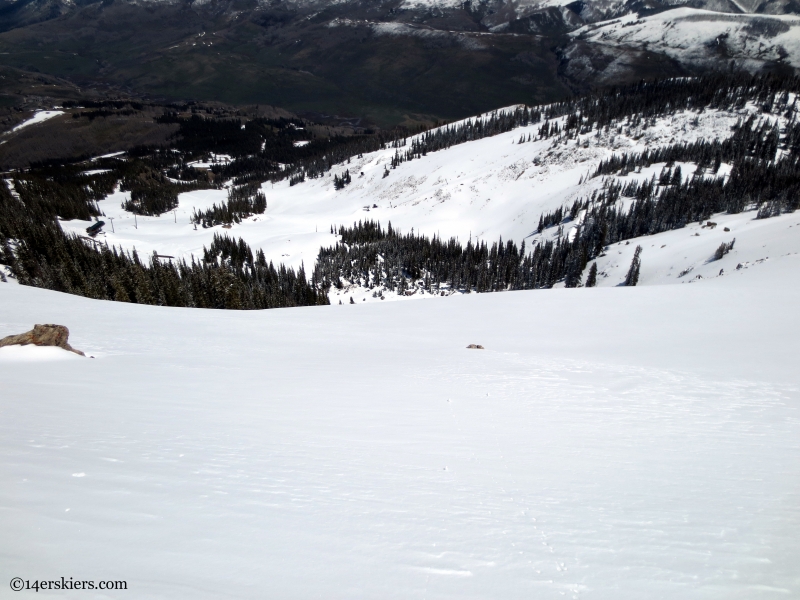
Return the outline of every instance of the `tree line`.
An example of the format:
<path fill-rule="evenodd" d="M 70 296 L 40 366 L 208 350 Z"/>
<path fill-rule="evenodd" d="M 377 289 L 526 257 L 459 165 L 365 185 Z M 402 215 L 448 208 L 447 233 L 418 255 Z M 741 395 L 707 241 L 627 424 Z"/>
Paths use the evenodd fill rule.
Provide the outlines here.
<path fill-rule="evenodd" d="M 0 188 L 0 257 L 23 283 L 99 298 L 184 306 L 251 308 L 327 303 L 326 289 L 352 282 L 404 292 L 412 285 L 439 292 L 445 288 L 480 291 L 547 288 L 562 280 L 568 286 L 596 283 L 596 263 L 584 278 L 584 269 L 612 243 L 681 227 L 720 212 L 739 212 L 754 207 L 761 219 L 797 209 L 800 198 L 800 132 L 796 103 L 800 79 L 791 75 L 714 75 L 621 86 L 545 106 L 499 111 L 411 136 L 400 130 L 369 135 L 310 139 L 300 120 L 229 120 L 212 124 L 208 118 L 176 118 L 183 133 L 173 148 L 137 148 L 122 159 L 101 159 L 92 164 L 93 174 L 87 174 L 85 164 L 40 165 L 11 177 L 16 198 L 4 183 Z M 128 253 L 62 233 L 56 218 L 88 220 L 102 215 L 96 203 L 120 185 L 132 195 L 125 208 L 139 214 L 158 214 L 174 207 L 181 191 L 219 185 L 219 180 L 233 178 L 237 184 L 225 205 L 194 213 L 197 222 L 206 226 L 238 220 L 267 207 L 257 185 L 266 178 L 317 177 L 355 156 L 381 148 L 395 148 L 393 167 L 437 150 L 533 124 L 541 125 L 519 141 L 538 139 L 566 140 L 604 128 L 645 125 L 681 110 L 741 109 L 750 103 L 764 114 L 740 120 L 730 140 L 709 140 L 614 156 L 602 162 L 591 176 L 607 178 L 594 194 L 541 216 L 538 231 L 575 221 L 574 235 L 539 236 L 528 247 L 501 240 L 491 244 L 406 234 L 369 222 L 339 229 L 340 241 L 333 247 L 321 249 L 310 283 L 303 272 L 269 265 L 256 254 L 241 261 L 230 243 L 217 238 L 201 261 L 171 261 Z M 239 157 L 230 164 L 213 166 L 210 174 L 188 166 L 197 153 L 223 150 Z M 650 179 L 619 179 L 656 163 L 667 163 L 660 173 Z M 699 165 L 692 178 L 684 176 L 679 162 Z M 725 177 L 718 176 L 722 163 L 731 166 Z M 774 114 L 784 115 L 788 123 L 778 126 Z M 338 182 L 350 181 L 347 169 Z M 295 147 L 300 138 L 310 143 Z"/>
<path fill-rule="evenodd" d="M 201 261 L 169 260 L 154 255 L 144 260 L 135 252 L 125 252 L 90 239 L 64 233 L 56 221 L 59 210 L 46 202 L 27 203 L 12 195 L 5 182 L 0 182 L 0 263 L 8 265 L 19 283 L 99 299 L 168 306 L 180 306 L 204 308 L 256 309 L 323 304 L 329 304 L 326 293 L 308 281 L 302 268 L 297 272 L 282 265 L 276 267 L 264 259 L 263 252 L 257 253 L 255 260 L 241 260 L 233 257 L 224 249 L 232 243 L 216 237 Z"/>
<path fill-rule="evenodd" d="M 621 177 L 607 177 L 600 189 L 568 206 L 540 215 L 538 234 L 557 224 L 560 228 L 554 239 L 537 239 L 530 251 L 502 238 L 490 246 L 483 242 L 462 244 L 453 238 L 448 240 L 400 233 L 389 225 L 385 230 L 376 222 L 369 221 L 338 229 L 339 241 L 335 246 L 320 249 L 314 278 L 324 286 L 343 287 L 345 281 L 372 288 L 379 287 L 402 293 L 412 284 L 435 294 L 444 288 L 475 292 L 546 288 L 562 280 L 567 287 L 596 284 L 596 266 L 583 281 L 586 265 L 601 255 L 610 244 L 683 227 L 692 222 L 703 221 L 720 212 L 736 213 L 749 209 L 758 210 L 757 218 L 765 218 L 800 208 L 800 129 L 795 110 L 789 110 L 789 96 L 783 95 L 783 103 L 770 102 L 771 109 L 785 110 L 789 120 L 782 128 L 770 120 L 753 117 L 739 122 L 731 139 L 674 145 L 635 155 L 615 156 L 599 165 L 593 176 L 628 175 L 632 170 L 660 162 L 667 162 L 658 176 L 621 182 Z M 637 251 L 625 281 L 628 286 L 637 284 L 642 250 Z M 697 168 L 691 177 L 684 177 L 677 162 L 696 162 Z M 722 162 L 732 164 L 727 177 L 716 177 Z M 575 220 L 575 235 L 564 236 L 563 225 Z M 714 255 L 723 255 L 734 243 L 730 242 Z"/>
<path fill-rule="evenodd" d="M 519 248 L 513 241 L 503 242 L 502 238 L 490 246 L 484 241 L 468 241 L 464 246 L 455 238 L 444 240 L 436 236 L 429 238 L 423 235 L 403 234 L 389 224 L 385 230 L 377 221 L 356 222 L 351 228 L 339 227 L 338 232 L 340 239 L 334 246 L 320 249 L 314 273 L 314 280 L 324 289 L 334 287 L 342 289 L 346 283 L 353 283 L 372 289 L 381 288 L 402 294 L 412 289 L 422 288 L 431 293 L 440 293 L 446 290 L 483 292 L 551 287 L 561 276 L 564 250 L 568 244 L 564 239 L 536 245 L 533 252 L 526 253 L 524 240 Z"/>
<path fill-rule="evenodd" d="M 403 163 L 452 146 L 493 136 L 536 123 L 542 123 L 534 135 L 521 136 L 520 143 L 545 139 L 569 140 L 588 133 L 619 126 L 622 119 L 628 127 L 653 124 L 655 119 L 685 110 L 739 110 L 749 102 L 756 104 L 765 114 L 791 110 L 790 103 L 794 104 L 794 94 L 800 93 L 800 77 L 790 74 L 749 75 L 745 74 L 715 74 L 696 78 L 678 78 L 611 87 L 582 96 L 542 106 L 518 106 L 510 110 L 495 111 L 489 114 L 422 132 L 410 139 L 396 134 L 389 140 L 380 136 L 360 141 L 360 145 L 349 144 L 315 159 L 298 160 L 286 175 L 297 182 L 322 176 L 337 164 L 347 161 L 357 154 L 390 148 L 397 150 L 389 163 L 392 169 Z"/>

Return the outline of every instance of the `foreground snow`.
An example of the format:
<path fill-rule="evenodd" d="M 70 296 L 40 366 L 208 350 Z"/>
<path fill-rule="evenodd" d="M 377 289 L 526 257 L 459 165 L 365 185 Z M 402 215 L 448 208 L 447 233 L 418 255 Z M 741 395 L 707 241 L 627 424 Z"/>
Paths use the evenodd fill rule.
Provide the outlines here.
<path fill-rule="evenodd" d="M 0 336 L 27 330 L 35 323 L 64 323 L 72 329 L 71 343 L 95 358 L 67 360 L 0 355 L 0 562 L 4 579 L 126 579 L 131 598 L 474 598 L 721 599 L 792 598 L 800 595 L 800 394 L 796 357 L 800 348 L 800 258 L 792 254 L 695 285 L 535 291 L 461 296 L 442 302 L 410 302 L 246 312 L 175 309 L 101 302 L 0 282 Z M 47 597 L 100 598 L 120 594 L 50 592 Z M 484 350 L 466 350 L 468 343 L 482 343 Z"/>

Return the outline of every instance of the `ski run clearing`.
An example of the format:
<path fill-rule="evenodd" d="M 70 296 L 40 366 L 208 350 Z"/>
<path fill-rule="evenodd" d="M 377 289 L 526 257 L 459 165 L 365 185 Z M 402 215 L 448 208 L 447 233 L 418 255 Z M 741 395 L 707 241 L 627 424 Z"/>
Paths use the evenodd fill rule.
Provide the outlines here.
<path fill-rule="evenodd" d="M 41 111 L 36 111 L 32 117 L 17 125 L 10 132 L 15 132 L 27 127 L 43 122 L 63 114 L 65 113 L 61 110 L 43 110 Z"/>

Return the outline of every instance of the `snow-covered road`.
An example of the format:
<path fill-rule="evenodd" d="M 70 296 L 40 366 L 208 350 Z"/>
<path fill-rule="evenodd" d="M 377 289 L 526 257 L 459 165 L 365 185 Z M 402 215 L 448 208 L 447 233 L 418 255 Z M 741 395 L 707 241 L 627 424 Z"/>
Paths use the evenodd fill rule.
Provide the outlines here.
<path fill-rule="evenodd" d="M 551 290 L 462 296 L 439 302 L 378 303 L 251 312 L 178 309 L 101 302 L 0 282 L 0 336 L 21 332 L 40 322 L 68 324 L 73 345 L 97 358 L 58 360 L 0 348 L 0 575 L 31 580 L 60 578 L 127 580 L 128 593 L 46 592 L 52 598 L 417 598 L 744 599 L 800 596 L 800 375 L 795 365 L 800 345 L 800 258 L 792 254 L 716 279 L 685 286 Z M 486 350 L 466 350 L 469 343 L 483 344 Z"/>

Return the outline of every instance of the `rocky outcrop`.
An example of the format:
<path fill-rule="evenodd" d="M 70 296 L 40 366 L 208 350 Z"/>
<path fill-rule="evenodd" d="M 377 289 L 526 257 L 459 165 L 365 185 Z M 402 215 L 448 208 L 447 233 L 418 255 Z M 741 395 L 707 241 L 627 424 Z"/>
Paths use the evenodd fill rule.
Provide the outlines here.
<path fill-rule="evenodd" d="M 485 348 L 481 345 L 475 344 L 469 344 L 467 347 L 467 349 L 483 349 Z"/>
<path fill-rule="evenodd" d="M 86 356 L 82 351 L 72 348 L 68 342 L 69 331 L 66 326 L 54 324 L 36 324 L 32 330 L 21 334 L 8 336 L 4 338 L 0 339 L 0 347 L 16 345 L 56 346 L 83 356 Z"/>

